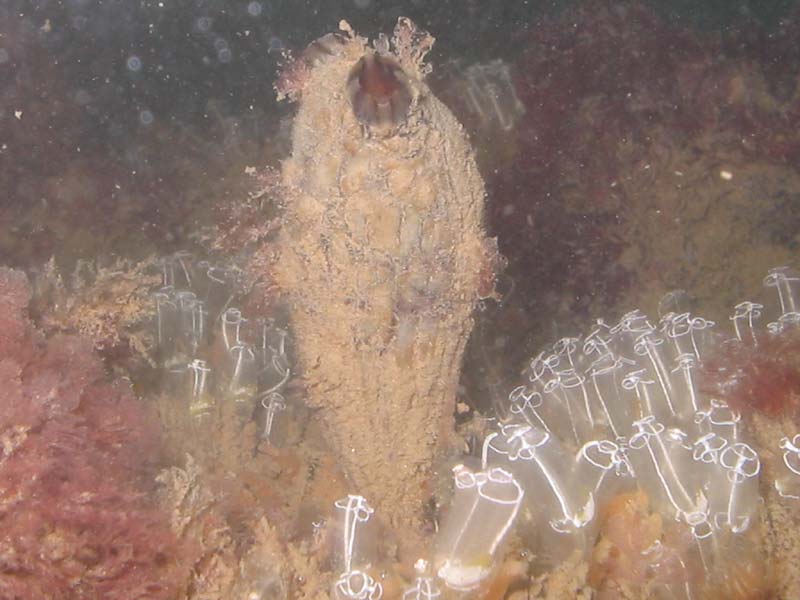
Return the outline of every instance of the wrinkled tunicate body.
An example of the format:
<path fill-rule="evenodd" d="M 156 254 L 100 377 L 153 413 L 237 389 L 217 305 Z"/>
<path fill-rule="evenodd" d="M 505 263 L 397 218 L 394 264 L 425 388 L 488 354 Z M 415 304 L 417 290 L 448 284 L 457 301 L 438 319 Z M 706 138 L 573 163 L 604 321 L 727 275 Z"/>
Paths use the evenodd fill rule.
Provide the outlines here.
<path fill-rule="evenodd" d="M 291 324 L 309 403 L 316 409 L 324 431 L 354 488 L 369 499 L 382 519 L 398 531 L 419 532 L 423 507 L 430 496 L 428 482 L 436 452 L 447 444 L 453 429 L 453 410 L 463 352 L 473 324 L 472 314 L 484 274 L 488 244 L 483 227 L 484 186 L 463 128 L 423 82 L 422 58 L 433 40 L 401 18 L 391 44 L 383 37 L 372 47 L 346 27 L 343 35 L 327 36 L 311 46 L 299 93 L 300 103 L 293 127 L 291 156 L 283 163 L 282 182 L 285 192 L 285 223 L 282 230 L 276 278 L 289 303 Z M 380 70 L 359 73 L 363 67 Z"/>

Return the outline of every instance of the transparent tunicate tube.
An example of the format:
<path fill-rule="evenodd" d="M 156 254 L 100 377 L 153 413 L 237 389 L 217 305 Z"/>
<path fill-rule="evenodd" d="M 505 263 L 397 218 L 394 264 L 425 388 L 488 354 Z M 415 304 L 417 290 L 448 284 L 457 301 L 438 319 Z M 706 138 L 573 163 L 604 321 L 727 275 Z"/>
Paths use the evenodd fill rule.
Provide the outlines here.
<path fill-rule="evenodd" d="M 190 403 L 190 413 L 193 417 L 200 418 L 210 413 L 214 405 L 212 396 L 209 391 L 209 376 L 212 370 L 207 365 L 205 360 L 195 359 L 188 365 L 188 369 L 191 374 Z"/>
<path fill-rule="evenodd" d="M 221 327 L 222 337 L 226 350 L 230 351 L 235 346 L 243 345 L 242 332 L 242 325 L 248 321 L 243 316 L 240 310 L 236 308 L 228 308 L 223 313 L 221 319 Z"/>
<path fill-rule="evenodd" d="M 603 419 L 614 438 L 623 437 L 629 435 L 634 413 L 632 403 L 622 385 L 631 369 L 636 366 L 632 360 L 619 357 L 609 352 L 601 355 L 588 369 L 588 375 L 589 385 L 596 408 L 595 412 L 601 414 Z"/>
<path fill-rule="evenodd" d="M 709 489 L 713 485 L 717 485 L 721 476 L 720 461 L 720 455 L 728 444 L 728 440 L 712 432 L 703 434 L 696 438 L 692 444 L 692 458 L 695 465 L 691 472 L 695 485 L 702 487 L 705 491 L 707 497 L 713 492 Z"/>
<path fill-rule="evenodd" d="M 291 372 L 287 352 L 288 333 L 283 329 L 276 326 L 273 320 L 268 320 L 261 324 L 259 339 L 255 349 L 259 372 L 258 377 L 258 383 L 264 394 L 280 391 L 290 378 Z"/>
<path fill-rule="evenodd" d="M 580 338 L 574 337 L 565 337 L 556 341 L 553 345 L 553 354 L 561 359 L 559 364 L 560 370 L 580 370 L 581 363 L 583 362 L 582 357 L 578 349 Z"/>
<path fill-rule="evenodd" d="M 671 373 L 676 408 L 678 420 L 688 428 L 689 425 L 697 425 L 694 421 L 694 415 L 704 408 L 706 404 L 697 387 L 696 381 L 697 371 L 697 357 L 691 353 L 685 353 L 676 357 Z M 696 427 L 692 427 L 693 433 Z"/>
<path fill-rule="evenodd" d="M 607 338 L 608 346 L 615 355 L 629 359 L 634 360 L 639 356 L 635 349 L 639 339 L 643 335 L 654 333 L 655 328 L 650 322 L 647 316 L 638 309 L 625 313 L 618 323 L 609 329 L 609 334 Z"/>
<path fill-rule="evenodd" d="M 666 344 L 663 338 L 652 332 L 648 332 L 637 338 L 634 348 L 643 366 L 641 379 L 654 384 L 648 392 L 651 410 L 644 415 L 654 415 L 660 421 L 671 424 L 678 417 L 673 397 L 672 382 L 668 365 L 670 361 Z"/>
<path fill-rule="evenodd" d="M 566 415 L 567 421 L 561 429 L 562 435 L 568 432 L 569 438 L 579 447 L 593 436 L 594 422 L 589 401 L 589 397 L 586 387 L 586 378 L 571 368 L 561 371 L 557 371 L 545 387 L 545 400 L 546 406 L 554 405 L 559 406 Z"/>
<path fill-rule="evenodd" d="M 185 250 L 181 250 L 173 253 L 172 260 L 175 266 L 175 275 L 174 286 L 178 289 L 190 289 L 193 285 L 193 280 L 192 269 L 193 257 L 191 253 Z"/>
<path fill-rule="evenodd" d="M 405 591 L 401 600 L 434 600 L 441 597 L 441 592 L 438 587 L 434 578 L 429 577 L 420 576 L 415 579 L 413 586 Z"/>
<path fill-rule="evenodd" d="M 697 360 L 702 361 L 710 347 L 715 341 L 713 335 L 715 322 L 700 317 L 694 316 L 687 312 L 683 313 L 666 315 L 661 322 L 661 330 L 665 338 L 669 343 L 672 357 L 676 357 L 686 354 L 693 354 Z"/>
<path fill-rule="evenodd" d="M 174 293 L 175 301 L 180 314 L 181 329 L 183 333 L 187 331 L 191 328 L 191 309 L 192 305 L 197 299 L 193 291 L 186 290 L 181 290 Z"/>
<path fill-rule="evenodd" d="M 531 362 L 527 372 L 528 378 L 527 384 L 516 388 L 509 397 L 512 414 L 518 414 L 527 422 L 532 425 L 571 439 L 575 436 L 568 407 L 555 392 L 559 384 L 558 380 L 559 376 L 555 369 L 562 360 L 558 355 L 539 353 Z"/>
<path fill-rule="evenodd" d="M 248 400 L 255 396 L 257 377 L 256 358 L 252 348 L 246 344 L 238 344 L 230 348 L 230 374 L 229 393 L 238 401 L 243 401 Z"/>
<path fill-rule="evenodd" d="M 336 582 L 334 586 L 334 600 L 378 600 L 382 598 L 383 592 L 381 584 L 377 582 L 367 573 L 356 569 L 348 571 L 342 574 Z"/>
<path fill-rule="evenodd" d="M 585 526 L 594 517 L 594 501 L 590 491 L 585 488 L 584 482 L 576 483 L 574 476 L 571 456 L 558 442 L 555 438 L 546 432 L 532 426 L 512 425 L 501 426 L 501 431 L 486 437 L 483 449 L 483 467 L 499 466 L 513 473 L 525 490 L 536 490 L 536 494 L 528 495 L 527 508 L 557 532 L 565 534 Z M 595 487 L 596 483 L 590 483 L 589 488 Z"/>
<path fill-rule="evenodd" d="M 167 287 L 178 290 L 188 289 L 192 287 L 193 280 L 192 273 L 192 255 L 187 251 L 179 251 L 171 255 L 160 260 L 162 279 L 162 287 Z"/>
<path fill-rule="evenodd" d="M 736 441 L 739 437 L 739 426 L 741 419 L 741 414 L 729 407 L 727 403 L 723 401 L 712 399 L 707 408 L 699 411 L 695 414 L 694 421 L 697 426 L 702 433 L 715 433 L 730 441 Z"/>
<path fill-rule="evenodd" d="M 590 361 L 599 361 L 605 357 L 613 354 L 610 344 L 610 329 L 602 319 L 598 319 L 592 331 L 583 339 L 582 350 L 584 356 Z"/>
<path fill-rule="evenodd" d="M 189 291 L 176 292 L 176 301 L 180 315 L 181 329 L 181 336 L 185 342 L 190 355 L 194 355 L 205 337 L 207 312 L 202 301 L 198 299 L 194 293 Z"/>
<path fill-rule="evenodd" d="M 260 401 L 262 406 L 265 410 L 265 425 L 262 431 L 262 439 L 270 443 L 275 443 L 275 438 L 276 430 L 275 423 L 279 416 L 286 408 L 286 402 L 283 396 L 277 392 L 270 392 L 262 395 Z"/>
<path fill-rule="evenodd" d="M 671 315 L 684 313 L 690 302 L 688 294 L 684 289 L 674 289 L 664 294 L 659 302 L 657 310 L 660 319 L 667 318 Z"/>
<path fill-rule="evenodd" d="M 555 356 L 547 356 L 542 352 L 532 359 L 526 372 L 528 380 L 535 390 L 543 391 L 547 384 L 555 375 L 555 366 L 551 362 L 559 357 Z"/>
<path fill-rule="evenodd" d="M 708 433 L 699 437 L 692 445 L 692 457 L 696 465 L 694 472 L 695 479 L 703 488 L 708 501 L 708 515 L 715 530 L 728 530 L 734 533 L 740 533 L 746 530 L 757 507 L 759 499 L 758 480 L 760 469 L 760 459 L 751 446 L 742 442 L 732 442 L 715 433 Z"/>
<path fill-rule="evenodd" d="M 490 575 L 498 558 L 499 550 L 517 515 L 525 492 L 511 473 L 501 468 L 492 468 L 482 471 L 474 472 L 462 464 L 453 468 L 455 488 L 451 504 L 445 515 L 436 540 L 435 564 L 438 575 L 450 588 L 457 590 L 472 590 Z"/>
<path fill-rule="evenodd" d="M 718 486 L 710 485 L 710 509 L 715 518 L 715 523 L 718 528 L 728 528 L 734 533 L 741 533 L 749 527 L 752 516 L 758 508 L 759 494 L 758 486 L 760 469 L 760 460 L 754 449 L 746 443 L 739 442 L 728 445 L 720 454 L 719 464 L 724 475 Z"/>
<path fill-rule="evenodd" d="M 543 429 L 549 432 L 549 428 L 546 422 L 540 414 L 544 399 L 540 393 L 523 385 L 511 391 L 508 398 L 509 404 L 509 413 L 513 419 L 523 420 L 529 424 Z"/>
<path fill-rule="evenodd" d="M 237 270 L 232 267 L 213 264 L 207 261 L 201 261 L 197 263 L 198 270 L 197 282 L 194 288 L 199 298 L 204 301 L 212 319 L 216 321 L 227 309 L 234 298 L 236 293 Z"/>
<path fill-rule="evenodd" d="M 741 342 L 757 345 L 761 334 L 758 324 L 759 324 L 764 306 L 760 304 L 748 301 L 742 301 L 734 307 L 734 313 L 730 318 L 733 324 L 736 339 Z"/>
<path fill-rule="evenodd" d="M 337 600 L 379 600 L 382 596 L 383 590 L 381 584 L 375 581 L 368 572 L 374 552 L 372 545 L 373 540 L 367 528 L 374 511 L 363 496 L 352 494 L 335 502 L 335 508 L 342 512 L 340 557 L 343 568 L 341 574 L 334 584 L 332 596 Z"/>
<path fill-rule="evenodd" d="M 646 369 L 638 369 L 628 373 L 621 382 L 621 387 L 627 394 L 633 398 L 633 403 L 636 408 L 634 412 L 646 416 L 652 416 L 658 418 L 657 413 L 662 416 L 666 416 L 663 411 L 659 410 L 661 408 L 653 397 L 655 386 L 655 380 L 648 378 Z"/>
<path fill-rule="evenodd" d="M 794 500 L 800 500 L 800 433 L 791 438 L 783 436 L 778 445 L 779 449 L 782 450 L 781 460 L 774 483 L 775 488 L 781 497 Z"/>
<path fill-rule="evenodd" d="M 638 480 L 644 489 L 663 513 L 674 515 L 684 520 L 697 513 L 706 513 L 708 503 L 703 491 L 692 476 L 693 461 L 691 449 L 686 440 L 685 434 L 677 429 L 667 429 L 651 415 L 634 423 L 637 433 L 630 439 L 631 459 Z"/>
<path fill-rule="evenodd" d="M 510 131 L 525 112 L 524 105 L 517 96 L 509 65 L 499 59 L 488 62 L 471 65 L 463 71 L 461 80 L 458 84 L 469 109 L 478 116 L 483 127 L 488 128 L 495 124 L 505 131 Z"/>
<path fill-rule="evenodd" d="M 175 343 L 179 328 L 178 309 L 170 289 L 164 287 L 162 290 L 153 294 L 153 298 L 156 306 L 156 325 L 155 340 L 159 350 L 165 357 L 171 358 L 175 348 Z"/>
<path fill-rule="evenodd" d="M 633 468 L 628 457 L 624 438 L 616 441 L 606 440 L 596 440 L 586 443 L 580 450 L 575 461 L 573 479 L 577 490 L 576 494 L 578 498 L 585 498 L 587 503 L 589 496 L 593 497 L 595 506 L 601 507 L 617 493 L 622 486 L 628 485 L 634 482 Z"/>
<path fill-rule="evenodd" d="M 763 282 L 766 287 L 775 287 L 778 297 L 779 315 L 776 321 L 769 324 L 768 328 L 774 333 L 780 333 L 788 327 L 797 325 L 800 321 L 800 276 L 791 268 L 784 266 L 771 269 Z"/>

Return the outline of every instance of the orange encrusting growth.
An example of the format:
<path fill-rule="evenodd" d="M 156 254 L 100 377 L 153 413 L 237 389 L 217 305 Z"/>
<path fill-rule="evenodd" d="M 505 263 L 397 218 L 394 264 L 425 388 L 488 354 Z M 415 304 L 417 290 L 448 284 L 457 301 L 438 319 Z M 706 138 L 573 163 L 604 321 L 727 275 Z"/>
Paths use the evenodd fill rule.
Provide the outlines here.
<path fill-rule="evenodd" d="M 642 491 L 617 495 L 603 508 L 601 534 L 593 552 L 587 581 L 592 587 L 601 592 L 617 588 L 623 581 L 629 585 L 639 586 L 644 584 L 647 578 L 650 564 L 645 551 L 659 541 L 663 533 L 662 520 L 659 515 L 650 512 L 648 496 Z"/>

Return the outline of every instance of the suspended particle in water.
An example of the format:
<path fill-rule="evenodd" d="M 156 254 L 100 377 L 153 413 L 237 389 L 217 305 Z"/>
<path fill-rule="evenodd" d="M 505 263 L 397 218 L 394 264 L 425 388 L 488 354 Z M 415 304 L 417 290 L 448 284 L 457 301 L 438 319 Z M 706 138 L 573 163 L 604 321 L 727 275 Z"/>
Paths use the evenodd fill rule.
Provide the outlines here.
<path fill-rule="evenodd" d="M 284 49 L 284 44 L 281 38 L 276 36 L 272 36 L 269 40 L 269 51 L 278 51 Z"/>
<path fill-rule="evenodd" d="M 154 114 L 150 111 L 145 109 L 145 110 L 140 111 L 139 116 L 139 120 L 142 125 L 148 126 L 153 123 L 154 119 Z"/>
<path fill-rule="evenodd" d="M 133 72 L 137 72 L 141 69 L 142 63 L 141 59 L 137 55 L 132 55 L 126 60 L 126 65 L 129 70 Z"/>
<path fill-rule="evenodd" d="M 223 48 L 218 51 L 217 56 L 219 63 L 229 63 L 232 59 L 232 55 L 231 51 L 227 48 Z"/>
<path fill-rule="evenodd" d="M 210 17 L 205 16 L 197 19 L 196 24 L 198 31 L 205 33 L 211 30 L 212 20 Z"/>
<path fill-rule="evenodd" d="M 263 7 L 261 3 L 256 1 L 251 1 L 247 7 L 247 11 L 250 16 L 257 17 L 261 15 L 263 10 Z"/>

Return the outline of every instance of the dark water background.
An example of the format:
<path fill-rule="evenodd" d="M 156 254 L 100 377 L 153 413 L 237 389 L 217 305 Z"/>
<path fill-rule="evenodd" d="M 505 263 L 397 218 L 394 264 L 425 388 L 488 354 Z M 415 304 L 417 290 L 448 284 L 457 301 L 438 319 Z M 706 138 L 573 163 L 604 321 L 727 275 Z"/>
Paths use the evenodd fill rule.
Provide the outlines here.
<path fill-rule="evenodd" d="M 433 62 L 455 56 L 477 59 L 515 56 L 514 36 L 575 3 L 566 2 L 445 0 L 439 2 L 362 0 L 274 1 L 219 1 L 205 0 L 176 2 L 107 0 L 7 0 L 0 9 L 0 28 L 29 33 L 25 46 L 16 45 L 15 36 L 4 35 L 3 88 L 12 87 L 18 79 L 37 76 L 29 71 L 31 53 L 46 52 L 69 84 L 67 91 L 85 110 L 81 143 L 121 149 L 141 124 L 138 113 L 149 110 L 154 119 L 201 125 L 208 117 L 206 107 L 210 99 L 221 103 L 225 114 L 243 113 L 252 105 L 275 111 L 271 88 L 281 48 L 297 49 L 337 27 L 339 19 L 347 19 L 356 30 L 369 37 L 391 30 L 399 16 L 408 16 L 438 37 Z M 796 4 L 790 0 L 732 2 L 724 0 L 696 2 L 678 1 L 649 3 L 663 15 L 694 28 L 723 29 L 746 18 L 773 25 Z M 40 91 L 45 94 L 48 81 L 40 81 Z"/>
<path fill-rule="evenodd" d="M 292 108 L 276 104 L 272 88 L 283 49 L 300 49 L 347 18 L 358 32 L 371 37 L 380 32 L 390 32 L 399 15 L 409 16 L 437 37 L 432 64 L 442 64 L 455 57 L 469 62 L 500 58 L 512 61 L 519 54 L 518 37 L 572 4 L 563 2 L 449 0 L 393 2 L 377 0 L 249 1 L 5 0 L 0 7 L 0 176 L 4 179 L 0 199 L 5 232 L 0 237 L 0 262 L 23 266 L 55 255 L 67 262 L 83 255 L 104 252 L 140 253 L 148 245 L 158 248 L 180 246 L 203 214 L 210 190 L 207 180 L 225 179 L 225 164 L 248 157 L 256 164 L 277 159 L 289 149 L 280 134 L 280 121 Z M 734 2 L 723 0 L 696 2 L 683 1 L 649 3 L 666 17 L 689 28 L 720 30 L 749 19 L 772 26 L 796 4 L 790 0 Z"/>

